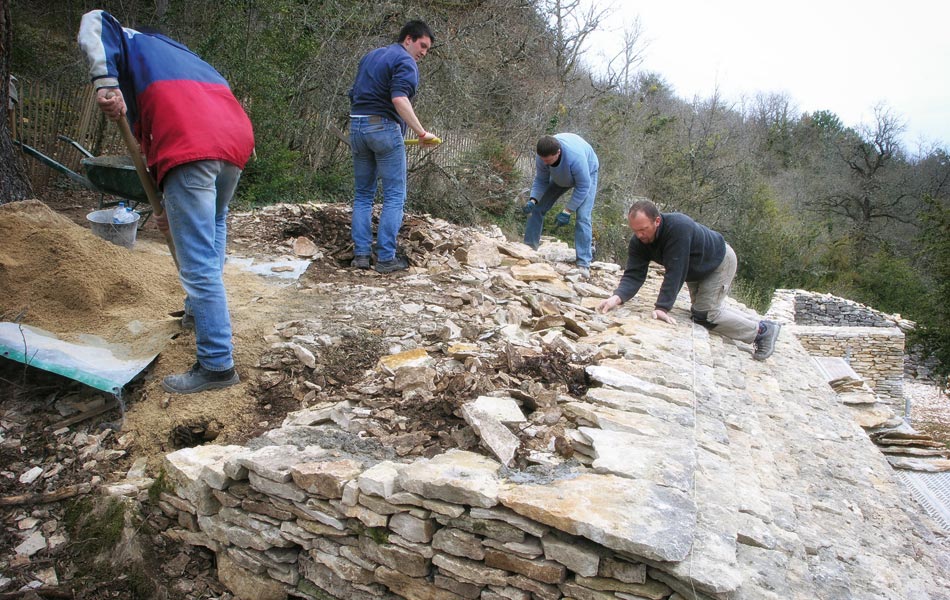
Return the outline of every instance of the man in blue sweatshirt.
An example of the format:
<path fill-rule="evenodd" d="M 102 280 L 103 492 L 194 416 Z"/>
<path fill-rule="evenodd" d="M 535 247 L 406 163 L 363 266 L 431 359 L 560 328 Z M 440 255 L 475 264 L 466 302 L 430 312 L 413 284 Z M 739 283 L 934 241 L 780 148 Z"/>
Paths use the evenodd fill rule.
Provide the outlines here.
<path fill-rule="evenodd" d="M 406 128 L 411 128 L 423 144 L 436 140 L 437 136 L 425 130 L 416 115 L 411 103 L 418 84 L 417 62 L 426 55 L 435 40 L 428 26 L 423 21 L 410 21 L 403 26 L 396 43 L 370 51 L 360 61 L 356 78 L 348 94 L 351 101 L 350 120 L 350 138 L 354 169 L 355 192 L 352 222 L 352 237 L 354 244 L 354 256 L 351 266 L 369 270 L 373 244 L 372 213 L 378 178 L 382 182 L 383 204 L 377 231 L 375 271 L 389 273 L 409 268 L 405 257 L 396 255 L 396 238 L 402 223 L 406 193 L 407 167 L 404 140 Z"/>
<path fill-rule="evenodd" d="M 634 203 L 628 211 L 628 223 L 634 234 L 630 241 L 626 269 L 613 295 L 600 304 L 599 312 L 606 313 L 635 296 L 646 279 L 649 263 L 653 261 L 665 266 L 665 273 L 652 317 L 675 325 L 676 320 L 668 314 L 685 282 L 690 295 L 692 320 L 726 337 L 752 344 L 754 348 L 753 359 L 764 360 L 772 354 L 781 326 L 771 321 L 753 319 L 742 312 L 726 306 L 725 301 L 737 269 L 737 257 L 721 234 L 706 227 L 679 213 L 661 213 L 650 200 L 642 200 Z"/>
<path fill-rule="evenodd" d="M 556 218 L 557 227 L 567 225 L 575 215 L 575 239 L 576 265 L 582 275 L 588 278 L 590 264 L 593 258 L 591 216 L 596 196 L 599 166 L 599 160 L 591 145 L 578 135 L 570 133 L 562 133 L 554 136 L 542 136 L 537 143 L 536 172 L 529 200 L 523 208 L 523 212 L 529 215 L 525 229 L 524 244 L 538 249 L 545 215 L 555 203 L 569 188 L 574 188 L 571 198 Z"/>

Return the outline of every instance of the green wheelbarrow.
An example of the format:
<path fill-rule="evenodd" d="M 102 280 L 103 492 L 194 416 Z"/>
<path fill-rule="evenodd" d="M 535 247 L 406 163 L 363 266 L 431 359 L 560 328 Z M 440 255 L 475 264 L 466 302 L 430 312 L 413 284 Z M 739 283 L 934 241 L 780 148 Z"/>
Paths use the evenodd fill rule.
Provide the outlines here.
<path fill-rule="evenodd" d="M 99 209 L 116 206 L 119 201 L 105 201 L 105 195 L 119 198 L 141 215 L 139 222 L 140 229 L 153 212 L 146 192 L 142 185 L 131 157 L 127 155 L 95 156 L 77 142 L 61 134 L 57 139 L 69 143 L 85 156 L 81 161 L 85 177 L 36 149 L 19 141 L 14 141 L 24 153 L 38 160 L 49 167 L 65 175 L 71 180 L 88 189 L 100 194 Z"/>

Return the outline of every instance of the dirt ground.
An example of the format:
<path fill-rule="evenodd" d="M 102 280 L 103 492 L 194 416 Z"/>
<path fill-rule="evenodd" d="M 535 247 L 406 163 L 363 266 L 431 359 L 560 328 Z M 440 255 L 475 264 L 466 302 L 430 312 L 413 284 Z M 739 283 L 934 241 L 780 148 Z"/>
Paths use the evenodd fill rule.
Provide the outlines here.
<path fill-rule="evenodd" d="M 121 405 L 69 427 L 62 426 L 78 412 L 112 405 L 113 397 L 71 380 L 8 360 L 0 361 L 0 422 L 0 499 L 22 502 L 0 506 L 4 526 L 0 530 L 0 593 L 47 573 L 40 597 L 114 598 L 150 597 L 156 580 L 188 582 L 160 587 L 160 598 L 227 598 L 216 578 L 208 576 L 213 556 L 200 549 L 169 548 L 157 534 L 141 553 L 150 555 L 156 571 L 135 576 L 111 572 L 107 563 L 93 565 L 85 560 L 91 548 L 82 540 L 107 538 L 97 529 L 99 521 L 77 521 L 74 513 L 95 512 L 84 503 L 82 486 L 121 479 L 137 458 L 146 457 L 150 474 L 158 473 L 163 454 L 216 436 L 220 442 L 242 443 L 299 405 L 276 406 L 258 400 L 255 364 L 268 345 L 262 338 L 278 322 L 320 304 L 318 298 L 229 266 L 225 276 L 234 325 L 236 359 L 243 382 L 231 388 L 194 396 L 170 396 L 159 387 L 163 376 L 185 370 L 194 362 L 194 336 L 169 314 L 181 308 L 183 296 L 171 258 L 152 223 L 140 232 L 132 253 L 91 236 L 85 224 L 85 215 L 96 206 L 99 197 L 83 192 L 57 192 L 44 195 L 45 203 L 18 203 L 1 207 L 7 211 L 0 224 L 0 321 L 20 322 L 56 333 L 66 341 L 79 341 L 81 334 L 92 333 L 128 349 L 132 355 L 156 353 L 155 338 L 166 344 L 152 366 L 126 386 Z M 11 559 L 12 549 L 22 541 L 14 532 L 37 520 L 51 540 L 60 532 L 70 541 L 55 552 L 43 552 L 27 560 Z M 46 502 L 40 493 L 25 498 L 17 476 L 37 464 L 48 465 L 53 458 L 61 465 L 52 477 L 29 488 L 79 492 L 63 502 Z M 169 525 L 158 511 L 135 515 L 135 529 L 160 531 Z"/>

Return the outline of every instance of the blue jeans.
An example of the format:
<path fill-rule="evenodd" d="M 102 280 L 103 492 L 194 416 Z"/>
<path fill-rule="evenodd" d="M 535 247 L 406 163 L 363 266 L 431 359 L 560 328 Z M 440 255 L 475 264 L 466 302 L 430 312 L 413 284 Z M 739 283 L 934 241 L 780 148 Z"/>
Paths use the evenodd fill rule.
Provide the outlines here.
<path fill-rule="evenodd" d="M 378 261 L 394 260 L 397 248 L 396 239 L 403 220 L 403 210 L 406 198 L 406 153 L 400 124 L 380 117 L 373 117 L 380 122 L 370 123 L 369 117 L 350 117 L 350 137 L 354 169 L 355 191 L 351 229 L 355 255 L 371 255 L 373 246 L 372 219 L 373 204 L 377 189 L 377 179 L 382 181 L 383 203 L 378 225 L 376 251 Z"/>
<path fill-rule="evenodd" d="M 201 366 L 212 371 L 222 371 L 234 367 L 231 325 L 223 279 L 226 244 L 226 220 L 229 203 L 235 192 L 242 171 L 237 167 L 224 161 L 206 160 L 183 164 L 170 170 L 163 180 L 164 204 L 179 264 L 179 277 L 186 293 L 185 310 L 194 316 L 197 358 Z"/>
<path fill-rule="evenodd" d="M 574 213 L 575 224 L 574 241 L 576 256 L 576 265 L 588 268 L 593 259 L 592 244 L 592 222 L 591 217 L 597 192 L 598 172 L 591 173 L 591 191 Z M 528 217 L 525 230 L 524 243 L 533 248 L 537 249 L 539 245 L 543 227 L 544 217 L 554 204 L 569 188 L 562 187 L 552 182 L 545 191 Z"/>

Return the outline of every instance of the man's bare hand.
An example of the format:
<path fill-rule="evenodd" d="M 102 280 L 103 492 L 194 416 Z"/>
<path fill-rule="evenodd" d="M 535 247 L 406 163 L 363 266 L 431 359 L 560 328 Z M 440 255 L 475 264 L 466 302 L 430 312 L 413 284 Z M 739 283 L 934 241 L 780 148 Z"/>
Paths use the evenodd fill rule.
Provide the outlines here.
<path fill-rule="evenodd" d="M 117 88 L 100 88 L 97 90 L 96 101 L 100 109 L 110 120 L 117 121 L 125 115 L 127 110 L 122 92 Z"/>
<path fill-rule="evenodd" d="M 169 230 L 169 224 L 167 219 L 167 215 L 164 211 L 162 214 L 155 216 L 154 221 L 158 229 L 164 234 L 168 234 Z"/>
<path fill-rule="evenodd" d="M 431 132 L 426 131 L 424 136 L 420 137 L 420 143 L 424 145 L 436 145 L 441 143 L 441 139 Z"/>
<path fill-rule="evenodd" d="M 676 320 L 666 312 L 660 309 L 655 309 L 652 314 L 653 318 L 659 320 L 664 321 L 672 325 L 676 325 Z"/>
<path fill-rule="evenodd" d="M 606 313 L 621 305 L 622 301 L 620 297 L 616 295 L 613 295 L 599 304 L 598 311 L 605 314 Z"/>

